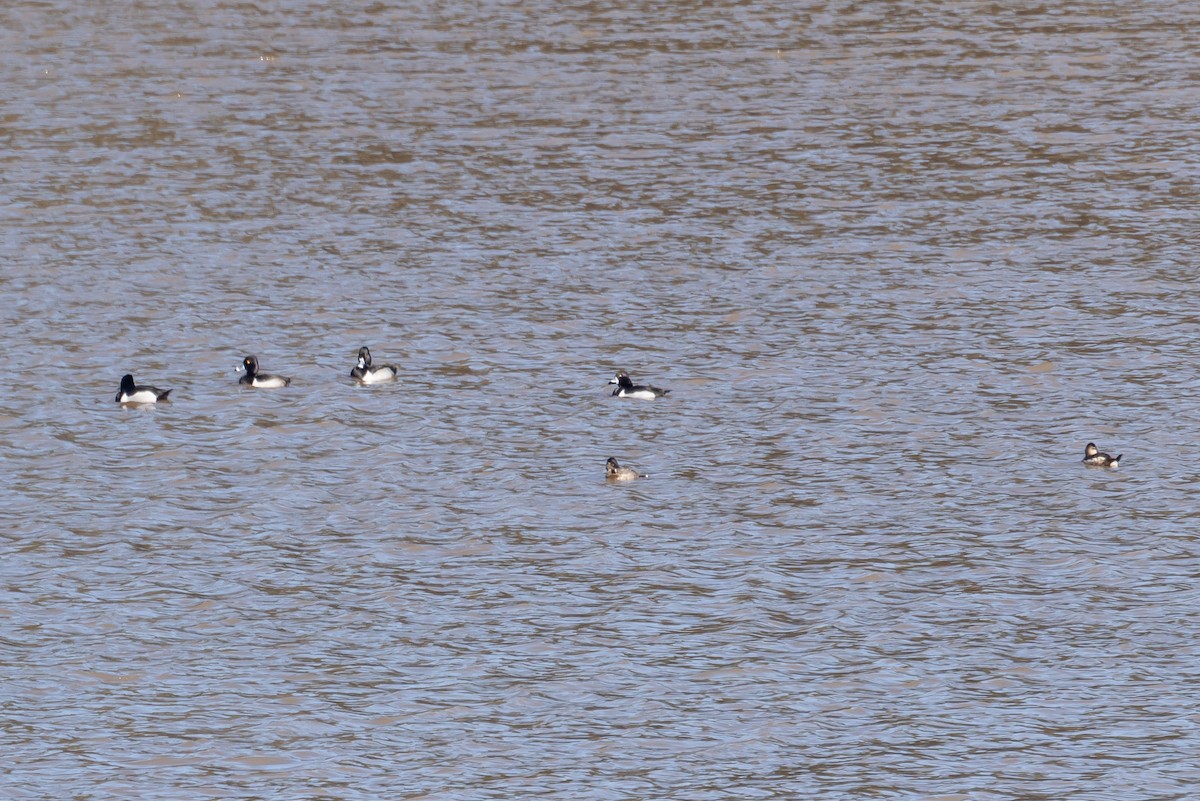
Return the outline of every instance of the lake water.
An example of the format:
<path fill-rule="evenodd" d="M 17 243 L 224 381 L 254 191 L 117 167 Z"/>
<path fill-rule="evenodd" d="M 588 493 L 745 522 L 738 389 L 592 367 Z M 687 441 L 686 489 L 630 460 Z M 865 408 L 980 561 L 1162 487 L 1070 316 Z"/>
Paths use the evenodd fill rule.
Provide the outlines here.
<path fill-rule="evenodd" d="M 1190 3 L 682 3 L 501 2 L 349 5 L 298 1 L 92 4 L 19 0 L 0 9 L 1 333 L 9 380 L 0 404 L 0 790 L 5 799 L 710 799 L 1151 800 L 1194 798 L 1200 781 L 1200 573 L 1196 277 L 1200 8 Z M 347 375 L 361 344 L 402 371 L 393 385 L 357 387 Z M 112 400 L 122 373 L 173 391 L 169 405 L 125 409 Z M 239 388 L 234 368 L 247 353 L 294 382 L 277 392 Z M 672 392 L 653 403 L 613 398 L 606 383 L 618 368 Z M 1118 472 L 1080 465 L 1086 442 L 1125 456 Z M 607 456 L 651 474 L 647 481 L 605 483 Z"/>

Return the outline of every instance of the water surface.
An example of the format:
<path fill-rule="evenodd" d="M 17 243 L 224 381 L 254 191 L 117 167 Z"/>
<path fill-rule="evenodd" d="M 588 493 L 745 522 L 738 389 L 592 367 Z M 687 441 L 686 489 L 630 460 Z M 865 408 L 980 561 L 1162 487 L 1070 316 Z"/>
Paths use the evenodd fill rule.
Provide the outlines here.
<path fill-rule="evenodd" d="M 1196 536 L 1195 249 L 1197 10 L 1187 3 L 1007 7 L 986 3 L 509 4 L 133 3 L 109 7 L 48 0 L 0 9 L 1 332 L 10 383 L 0 402 L 0 740 L 5 798 L 158 799 L 570 798 L 575 799 L 1187 799 L 1196 785 L 1200 545 Z M 403 369 L 395 385 L 356 387 L 347 375 L 360 345 Z M 112 401 L 122 373 L 174 391 L 170 405 L 123 409 Z M 294 384 L 273 392 L 239 389 L 233 369 L 250 352 Z M 618 368 L 673 391 L 652 403 L 611 399 L 606 382 Z M 1125 456 L 1120 471 L 1088 470 L 1078 463 L 1086 441 Z M 602 481 L 608 455 L 652 475 L 624 486 Z"/>

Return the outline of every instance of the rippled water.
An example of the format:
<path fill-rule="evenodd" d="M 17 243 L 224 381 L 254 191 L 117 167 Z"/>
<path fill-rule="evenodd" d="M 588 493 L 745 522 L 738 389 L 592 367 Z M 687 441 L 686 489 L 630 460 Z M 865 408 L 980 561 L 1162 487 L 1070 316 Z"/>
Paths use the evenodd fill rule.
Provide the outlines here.
<path fill-rule="evenodd" d="M 1195 433 L 1200 423 L 1192 356 L 1200 325 L 1194 306 L 1200 10 L 1187 3 L 1008 6 L 984 3 L 671 4 L 501 3 L 340 6 L 308 2 L 89 5 L 52 0 L 0 8 L 2 242 L 0 328 L 10 379 L 0 405 L 0 750 L 0 796 L 15 799 L 748 798 L 1191 799 L 1200 780 Z M 347 376 L 361 344 L 404 369 L 396 385 L 355 387 Z M 248 352 L 295 381 L 286 391 L 241 390 L 233 369 Z M 112 402 L 122 373 L 173 390 L 172 403 L 141 410 Z M 618 367 L 673 392 L 654 403 L 613 399 L 605 384 Z M 1120 471 L 1088 470 L 1078 463 L 1087 440 L 1124 457 Z M 608 455 L 653 475 L 623 486 L 603 482 Z"/>

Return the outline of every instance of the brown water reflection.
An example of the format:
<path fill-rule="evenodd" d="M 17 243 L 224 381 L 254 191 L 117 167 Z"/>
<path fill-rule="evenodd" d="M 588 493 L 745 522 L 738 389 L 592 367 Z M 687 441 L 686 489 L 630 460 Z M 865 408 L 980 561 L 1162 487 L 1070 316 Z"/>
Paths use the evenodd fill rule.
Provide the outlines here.
<path fill-rule="evenodd" d="M 1179 799 L 1193 786 L 1197 547 L 1191 443 L 1200 421 L 1191 374 L 1197 10 L 1183 3 L 1012 8 L 982 3 L 662 5 L 371 5 L 350 9 L 314 3 L 89 6 L 50 1 L 0 8 L 4 177 L 0 323 L 11 379 L 0 408 L 0 608 L 6 798 L 689 798 Z M 405 369 L 395 386 L 357 387 L 347 376 L 360 345 Z M 173 391 L 171 405 L 123 410 L 111 400 L 123 372 Z M 295 382 L 279 392 L 241 391 L 233 369 L 247 352 Z M 618 367 L 673 392 L 652 404 L 609 398 L 606 382 Z M 1120 471 L 1086 471 L 1077 461 L 1087 440 L 1126 455 Z M 608 455 L 654 476 L 623 487 L 603 481 Z"/>

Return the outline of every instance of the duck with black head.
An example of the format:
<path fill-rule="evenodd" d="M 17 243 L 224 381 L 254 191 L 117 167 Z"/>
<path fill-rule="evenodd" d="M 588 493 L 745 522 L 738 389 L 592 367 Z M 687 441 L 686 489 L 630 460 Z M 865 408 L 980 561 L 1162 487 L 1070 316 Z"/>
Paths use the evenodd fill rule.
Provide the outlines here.
<path fill-rule="evenodd" d="M 398 367 L 392 364 L 372 365 L 372 357 L 368 347 L 364 346 L 358 350 L 358 360 L 357 364 L 350 373 L 351 377 L 365 384 L 372 384 L 386 382 L 395 380 L 398 374 Z"/>
<path fill-rule="evenodd" d="M 239 384 L 256 388 L 275 388 L 286 387 L 290 385 L 291 379 L 287 377 L 260 372 L 257 356 L 249 355 L 243 359 L 241 367 L 246 373 L 239 378 Z"/>
<path fill-rule="evenodd" d="M 149 385 L 136 385 L 132 374 L 127 374 L 122 377 L 119 389 L 115 399 L 119 403 L 139 404 L 150 403 L 155 403 L 159 401 L 169 401 L 168 397 L 172 389 L 162 390 Z"/>
<path fill-rule="evenodd" d="M 615 384 L 618 388 L 611 392 L 612 396 L 652 400 L 657 398 L 666 396 L 671 390 L 661 389 L 647 385 L 637 385 L 633 383 L 628 373 L 624 370 L 619 370 L 613 379 L 607 382 L 611 385 Z"/>

